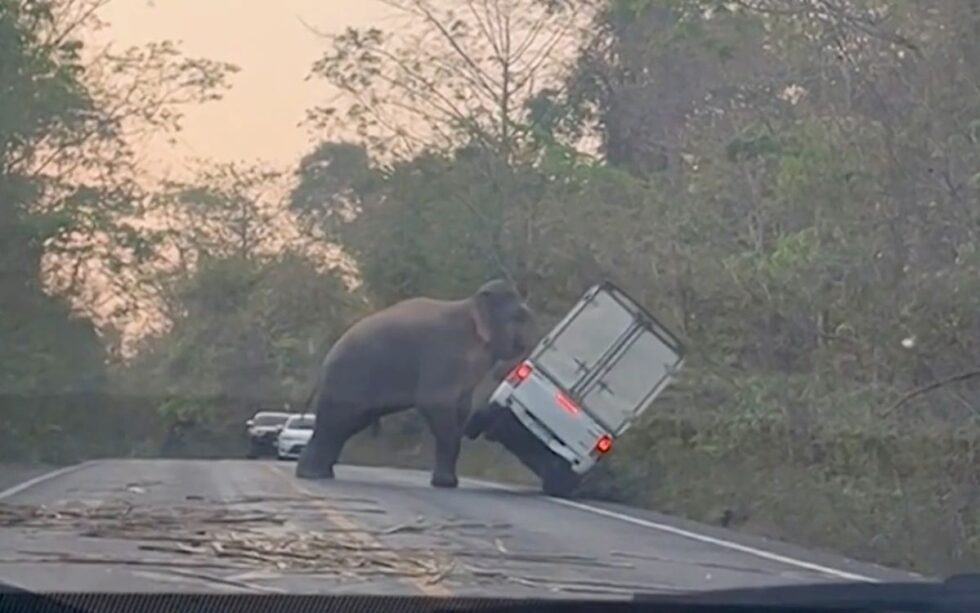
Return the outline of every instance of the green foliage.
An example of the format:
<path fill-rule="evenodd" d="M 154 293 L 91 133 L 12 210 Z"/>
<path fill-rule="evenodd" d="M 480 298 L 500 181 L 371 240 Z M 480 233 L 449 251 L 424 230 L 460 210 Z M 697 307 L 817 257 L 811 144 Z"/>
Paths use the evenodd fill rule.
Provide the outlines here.
<path fill-rule="evenodd" d="M 81 43 L 72 37 L 50 44 L 48 38 L 59 26 L 56 14 L 57 2 L 4 0 L 0 4 L 0 54 L 5 60 L 0 67 L 0 82 L 5 83 L 0 98 L 0 155 L 7 155 L 23 144 L 75 126 L 85 114 L 93 110 L 91 99 L 79 77 L 84 70 L 80 55 Z"/>
<path fill-rule="evenodd" d="M 165 42 L 120 51 L 111 47 L 87 54 L 83 40 L 86 30 L 100 25 L 96 15 L 101 0 L 0 0 L 0 174 L 0 429 L 6 437 L 0 458 L 61 463 L 108 455 L 127 455 L 159 434 L 156 421 L 137 396 L 121 397 L 108 394 L 107 364 L 113 330 L 106 324 L 99 330 L 83 308 L 91 291 L 130 303 L 141 296 L 128 283 L 129 266 L 145 255 L 149 237 L 136 231 L 126 218 L 136 213 L 148 196 L 137 180 L 140 170 L 130 137 L 179 131 L 181 106 L 216 99 L 234 66 L 182 56 L 173 44 Z"/>
<path fill-rule="evenodd" d="M 171 329 L 163 336 L 146 340 L 137 360 L 121 373 L 123 388 L 157 397 L 169 397 L 160 410 L 166 415 L 215 399 L 242 404 L 242 410 L 258 410 L 267 405 L 280 408 L 287 403 L 301 405 L 309 392 L 320 359 L 328 346 L 346 329 L 359 307 L 336 272 L 320 273 L 307 259 L 287 252 L 275 257 L 254 261 L 235 259 L 202 260 L 194 276 L 176 281 L 171 317 Z"/>
<path fill-rule="evenodd" d="M 211 416 L 210 406 L 195 399 L 180 397 L 167 400 L 158 407 L 158 412 L 162 421 L 167 425 L 188 424 L 195 425 L 202 422 L 207 422 Z"/>
<path fill-rule="evenodd" d="M 31 214 L 27 209 L 42 187 L 37 177 L 18 170 L 18 164 L 26 149 L 25 144 L 58 135 L 75 124 L 75 117 L 91 111 L 91 104 L 78 77 L 80 66 L 76 41 L 66 40 L 52 47 L 42 39 L 53 24 L 52 6 L 47 3 L 4 0 L 0 5 L 0 82 L 5 83 L 0 94 L 0 298 L 0 394 L 15 394 L 87 390 L 102 384 L 104 353 L 91 323 L 72 316 L 71 309 L 61 301 L 46 295 L 38 273 L 44 240 L 64 227 L 65 220 L 55 215 Z"/>
<path fill-rule="evenodd" d="M 980 105 L 976 95 L 978 46 L 980 15 L 969 1 L 927 7 L 924 3 L 844 2 L 828 12 L 826 3 L 755 0 L 745 2 L 612 0 L 601 6 L 564 85 L 531 93 L 509 144 L 489 146 L 471 132 L 460 149 L 433 138 L 412 159 L 384 166 L 364 154 L 386 130 L 349 147 L 359 160 L 322 189 L 306 169 L 292 204 L 304 214 L 321 220 L 343 203 L 351 206 L 324 231 L 356 256 L 368 288 L 380 305 L 411 294 L 462 292 L 487 274 L 507 274 L 516 279 L 546 320 L 558 316 L 587 284 L 605 276 L 617 280 L 684 336 L 693 353 L 681 379 L 586 486 L 594 495 L 624 499 L 898 564 L 942 572 L 970 567 L 978 557 L 972 519 L 977 509 L 965 467 L 972 459 L 953 438 L 977 438 L 976 380 L 968 379 L 896 405 L 905 391 L 975 367 L 977 358 L 977 147 L 972 131 Z M 386 75 L 394 59 L 378 55 L 363 63 L 348 53 L 349 69 Z M 577 152 L 578 138 L 591 133 L 601 145 L 599 161 Z M 403 79 L 394 90 L 426 95 L 425 86 Z M 470 87 L 464 101 L 475 104 L 480 95 Z M 953 527 L 967 535 L 956 542 Z"/>
<path fill-rule="evenodd" d="M 515 177 L 508 168 L 479 150 L 462 149 L 452 154 L 428 154 L 382 168 L 372 165 L 362 151 L 345 145 L 325 144 L 303 161 L 291 200 L 292 207 L 302 216 L 317 221 L 327 237 L 342 245 L 357 261 L 360 274 L 376 305 L 386 305 L 407 297 L 423 294 L 446 297 L 464 296 L 492 275 L 514 264 L 494 228 L 504 211 L 498 199 L 505 188 L 508 194 L 517 192 L 524 177 Z M 495 171 L 510 173 L 497 178 Z"/>
<path fill-rule="evenodd" d="M 136 159 L 124 134 L 123 124 L 131 134 L 144 130 L 166 132 L 179 129 L 180 105 L 212 99 L 233 67 L 184 57 L 168 42 L 117 52 L 111 48 L 86 60 L 82 38 L 85 29 L 95 26 L 99 0 L 1 0 L 0 5 L 0 173 L 0 394 L 51 394 L 99 389 L 104 383 L 107 352 L 92 322 L 78 311 L 76 299 L 93 261 L 118 271 L 127 255 L 139 255 L 139 243 L 119 220 L 133 211 L 144 196 L 136 182 Z M 50 275 L 42 267 L 42 259 L 62 257 Z M 111 289 L 115 279 L 100 281 Z M 106 249 L 106 237 L 116 249 Z"/>

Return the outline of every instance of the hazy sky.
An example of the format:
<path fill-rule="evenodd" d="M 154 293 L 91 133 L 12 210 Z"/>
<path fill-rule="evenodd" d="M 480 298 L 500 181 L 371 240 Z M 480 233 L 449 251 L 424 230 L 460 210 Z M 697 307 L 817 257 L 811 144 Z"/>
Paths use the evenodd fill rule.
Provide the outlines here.
<path fill-rule="evenodd" d="M 111 26 L 102 34 L 124 46 L 165 39 L 182 41 L 181 48 L 188 54 L 237 64 L 242 70 L 232 78 L 234 87 L 223 101 L 188 110 L 180 146 L 170 150 L 161 147 L 155 156 L 163 162 L 171 162 L 188 155 L 224 159 L 264 160 L 278 164 L 289 164 L 303 154 L 310 144 L 305 130 L 297 125 L 303 118 L 306 109 L 329 98 L 331 92 L 323 81 L 304 82 L 311 65 L 325 49 L 325 43 L 302 24 L 300 19 L 322 31 L 338 31 L 349 26 L 384 25 L 383 17 L 391 13 L 376 0 L 146 0 L 112 0 L 100 14 Z"/>

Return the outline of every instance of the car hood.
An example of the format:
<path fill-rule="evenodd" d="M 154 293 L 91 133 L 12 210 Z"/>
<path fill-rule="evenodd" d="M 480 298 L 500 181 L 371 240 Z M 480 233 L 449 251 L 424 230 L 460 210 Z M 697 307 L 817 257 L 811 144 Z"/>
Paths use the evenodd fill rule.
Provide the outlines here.
<path fill-rule="evenodd" d="M 709 605 L 730 607 L 773 608 L 770 610 L 838 610 L 911 611 L 980 611 L 980 574 L 953 575 L 944 581 L 924 580 L 867 582 L 855 581 L 712 590 L 677 595 L 635 594 L 633 600 L 648 603 Z"/>

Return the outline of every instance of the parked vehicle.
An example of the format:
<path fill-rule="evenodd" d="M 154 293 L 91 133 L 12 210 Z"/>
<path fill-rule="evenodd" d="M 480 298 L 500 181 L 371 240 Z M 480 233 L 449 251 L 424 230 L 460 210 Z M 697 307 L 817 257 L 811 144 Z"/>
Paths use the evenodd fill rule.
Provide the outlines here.
<path fill-rule="evenodd" d="M 245 422 L 246 429 L 249 441 L 249 446 L 246 457 L 253 459 L 266 455 L 272 455 L 276 449 L 276 443 L 279 432 L 290 416 L 289 412 L 259 411 Z"/>
<path fill-rule="evenodd" d="M 613 448 L 616 438 L 621 437 L 667 386 L 684 361 L 684 349 L 679 340 L 625 292 L 608 281 L 591 287 L 569 312 L 533 349 L 527 359 L 517 364 L 493 392 L 487 405 L 473 412 L 465 428 L 469 438 L 483 437 L 501 443 L 542 479 L 542 490 L 549 495 L 566 496 L 576 489 L 583 475 Z"/>
<path fill-rule="evenodd" d="M 277 444 L 277 456 L 280 460 L 291 459 L 297 459 L 313 434 L 315 419 L 315 414 L 295 414 L 288 419 L 279 434 Z"/>

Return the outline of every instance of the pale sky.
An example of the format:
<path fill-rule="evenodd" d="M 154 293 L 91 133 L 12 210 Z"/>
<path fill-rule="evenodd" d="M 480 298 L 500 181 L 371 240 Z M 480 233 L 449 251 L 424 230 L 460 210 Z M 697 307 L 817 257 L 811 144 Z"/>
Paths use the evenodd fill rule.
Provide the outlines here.
<path fill-rule="evenodd" d="M 184 128 L 175 147 L 162 140 L 140 153 L 148 179 L 181 173 L 189 167 L 181 162 L 191 157 L 227 161 L 266 162 L 288 172 L 313 145 L 305 128 L 298 125 L 312 105 L 328 103 L 335 93 L 323 80 L 305 81 L 311 67 L 327 48 L 327 43 L 301 22 L 324 32 L 341 32 L 345 27 L 390 26 L 391 9 L 376 0 L 129 0 L 111 0 L 98 14 L 109 26 L 94 34 L 97 46 L 107 43 L 123 48 L 163 40 L 175 41 L 187 57 L 202 57 L 237 65 L 241 71 L 231 76 L 232 88 L 221 101 L 185 108 Z M 129 350 L 132 341 L 152 329 L 148 324 L 157 320 L 156 311 L 151 308 L 117 322 Z M 91 309 L 98 321 L 103 313 L 92 305 L 102 301 L 100 275 L 96 272 L 90 281 L 92 294 L 78 297 L 82 309 Z"/>
<path fill-rule="evenodd" d="M 189 55 L 237 64 L 242 70 L 232 77 L 233 88 L 222 101 L 187 110 L 181 141 L 176 149 L 160 148 L 156 155 L 164 165 L 187 156 L 249 161 L 264 160 L 279 166 L 290 165 L 311 147 L 306 130 L 298 126 L 307 108 L 330 99 L 331 92 L 321 80 L 304 81 L 312 64 L 325 50 L 325 42 L 303 25 L 302 20 L 321 31 L 336 32 L 350 26 L 358 27 L 374 25 L 382 27 L 391 11 L 375 0 L 112 0 L 99 15 L 111 25 L 102 35 L 124 46 L 166 39 L 180 41 L 182 50 Z"/>

